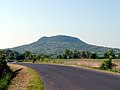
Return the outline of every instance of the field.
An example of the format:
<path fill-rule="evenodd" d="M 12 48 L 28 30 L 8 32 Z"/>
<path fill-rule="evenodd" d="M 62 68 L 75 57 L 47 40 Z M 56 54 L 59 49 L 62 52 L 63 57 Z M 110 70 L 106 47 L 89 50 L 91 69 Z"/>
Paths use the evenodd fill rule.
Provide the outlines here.
<path fill-rule="evenodd" d="M 69 65 L 76 65 L 80 66 L 93 67 L 98 68 L 105 59 L 58 59 L 53 62 L 60 64 L 58 63 Z M 120 59 L 113 59 L 113 64 L 114 62 L 117 66 L 116 67 L 117 70 L 120 70 Z"/>

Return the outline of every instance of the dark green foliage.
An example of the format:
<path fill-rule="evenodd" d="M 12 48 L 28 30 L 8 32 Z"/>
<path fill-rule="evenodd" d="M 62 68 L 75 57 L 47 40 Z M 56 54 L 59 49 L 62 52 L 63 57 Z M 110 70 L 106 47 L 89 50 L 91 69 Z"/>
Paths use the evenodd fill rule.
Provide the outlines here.
<path fill-rule="evenodd" d="M 16 52 L 12 50 L 7 49 L 9 50 L 4 50 L 4 54 L 5 53 L 7 57 L 5 58 L 10 59 L 15 59 L 15 57 L 14 57 Z"/>
<path fill-rule="evenodd" d="M 6 56 L 4 52 L 0 50 L 0 71 L 1 69 L 0 73 L 1 71 L 0 75 L 4 70 L 5 69 L 7 68 L 7 63 L 5 59 L 6 57 Z"/>
<path fill-rule="evenodd" d="M 82 51 L 80 55 L 81 58 L 89 58 L 91 53 L 88 51 Z"/>
<path fill-rule="evenodd" d="M 24 54 L 25 58 L 28 59 L 32 59 L 32 55 L 30 51 L 25 51 Z"/>
<path fill-rule="evenodd" d="M 21 61 L 19 60 L 24 60 L 25 59 L 25 55 L 24 54 L 20 54 L 17 58 L 16 60 Z"/>
<path fill-rule="evenodd" d="M 89 59 L 97 59 L 98 57 L 97 53 L 91 53 L 89 57 L 91 58 Z"/>
<path fill-rule="evenodd" d="M 57 58 L 59 59 L 63 59 L 63 55 L 58 55 Z"/>
<path fill-rule="evenodd" d="M 63 54 L 63 53 L 65 49 L 69 49 L 73 51 L 74 50 L 85 51 L 87 50 L 91 52 L 103 53 L 109 49 L 110 48 L 96 46 L 92 45 L 90 45 L 84 42 L 77 38 L 68 36 L 60 35 L 56 36 L 48 37 L 43 37 L 38 40 L 38 41 L 27 45 L 19 46 L 20 47 L 13 48 L 13 50 L 18 51 L 23 53 L 25 51 L 29 51 L 33 53 L 40 54 L 38 53 L 51 54 L 56 54 L 58 55 Z M 114 49 L 117 51 L 115 52 L 120 52 L 120 50 L 118 49 Z"/>
<path fill-rule="evenodd" d="M 100 66 L 100 69 L 105 70 L 112 70 L 112 68 L 116 66 L 116 65 L 112 63 L 112 59 L 108 58 L 110 59 L 105 60 Z"/>
<path fill-rule="evenodd" d="M 1 78 L 0 79 L 0 90 L 5 90 L 5 89 L 10 81 L 12 76 L 12 71 L 8 68 L 5 70 L 4 71 Z"/>
<path fill-rule="evenodd" d="M 109 54 L 108 56 L 107 52 L 104 53 L 104 58 L 109 58 Z"/>
<path fill-rule="evenodd" d="M 80 52 L 76 50 L 73 51 L 68 49 L 66 49 L 65 48 L 64 53 L 63 55 L 58 55 L 58 58 L 61 59 L 70 59 L 74 58 L 75 59 L 80 58 Z"/>
<path fill-rule="evenodd" d="M 74 51 L 67 49 L 66 48 L 63 55 L 63 59 L 72 59 L 72 58 L 76 59 L 80 57 L 80 55 L 79 51 L 75 50 Z"/>
<path fill-rule="evenodd" d="M 75 59 L 81 58 L 80 57 L 80 52 L 76 50 L 74 50 L 72 54 L 72 58 Z"/>
<path fill-rule="evenodd" d="M 6 49 L 2 51 L 6 54 L 6 59 L 9 60 L 14 61 L 15 60 L 19 60 L 21 56 L 21 53 L 18 52 L 13 50 Z"/>
<path fill-rule="evenodd" d="M 104 57 L 106 58 L 110 58 L 115 59 L 116 58 L 115 55 L 115 51 L 113 49 L 109 49 L 109 51 L 108 49 L 106 53 L 105 51 Z"/>
<path fill-rule="evenodd" d="M 39 54 L 37 56 L 36 54 L 36 59 L 39 60 L 43 57 Z"/>
<path fill-rule="evenodd" d="M 77 50 L 71 51 L 73 50 L 65 49 L 64 54 L 58 55 L 57 58 L 62 59 L 74 59 L 87 58 L 95 59 L 98 58 L 98 54 L 96 53 L 92 53 L 88 51 L 81 51 L 81 52 Z"/>
<path fill-rule="evenodd" d="M 63 54 L 63 59 L 67 59 L 67 55 L 65 54 Z"/>
<path fill-rule="evenodd" d="M 32 55 L 32 59 L 34 64 L 37 59 L 37 56 L 36 55 Z"/>
<path fill-rule="evenodd" d="M 0 90 L 5 90 L 6 87 L 11 78 L 12 71 L 10 69 L 7 65 L 7 63 L 5 59 L 6 59 L 6 55 L 1 49 L 0 52 Z"/>

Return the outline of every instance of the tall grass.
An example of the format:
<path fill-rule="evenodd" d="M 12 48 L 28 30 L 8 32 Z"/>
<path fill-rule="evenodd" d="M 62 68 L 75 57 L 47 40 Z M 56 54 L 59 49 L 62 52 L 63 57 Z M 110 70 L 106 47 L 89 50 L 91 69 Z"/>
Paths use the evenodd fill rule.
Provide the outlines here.
<path fill-rule="evenodd" d="M 32 78 L 32 79 L 27 88 L 27 90 L 43 90 L 42 82 L 37 72 L 36 73 L 33 69 L 29 68 L 28 69 L 31 74 Z"/>

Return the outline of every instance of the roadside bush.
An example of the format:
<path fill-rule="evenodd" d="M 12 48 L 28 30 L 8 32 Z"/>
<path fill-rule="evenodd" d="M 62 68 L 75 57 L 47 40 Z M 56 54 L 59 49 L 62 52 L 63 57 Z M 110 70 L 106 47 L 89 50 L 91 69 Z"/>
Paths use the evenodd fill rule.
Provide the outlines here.
<path fill-rule="evenodd" d="M 111 58 L 106 60 L 100 65 L 100 69 L 105 70 L 112 70 L 112 68 L 118 66 L 116 64 L 112 63 L 112 59 Z"/>
<path fill-rule="evenodd" d="M 7 70 L 4 70 L 1 78 L 0 79 L 0 90 L 5 90 L 5 89 L 10 81 L 12 76 L 12 71 L 9 69 L 5 69 Z"/>
<path fill-rule="evenodd" d="M 3 51 L 0 50 L 0 90 L 5 90 L 5 89 L 7 86 L 11 78 L 12 74 L 12 72 L 7 64 L 6 59 L 5 61 L 6 57 L 6 56 Z"/>
<path fill-rule="evenodd" d="M 6 57 L 7 56 L 3 53 L 4 52 L 0 50 L 0 78 L 2 76 L 4 69 L 8 68 L 7 67 L 7 63 L 5 59 Z"/>
<path fill-rule="evenodd" d="M 91 53 L 89 57 L 90 59 L 94 59 L 98 58 L 98 57 L 97 53 Z"/>

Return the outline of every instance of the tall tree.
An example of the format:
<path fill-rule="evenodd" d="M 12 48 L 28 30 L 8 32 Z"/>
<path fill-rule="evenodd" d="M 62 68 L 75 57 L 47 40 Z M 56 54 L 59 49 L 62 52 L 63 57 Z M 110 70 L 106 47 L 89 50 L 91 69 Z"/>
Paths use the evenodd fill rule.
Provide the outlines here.
<path fill-rule="evenodd" d="M 25 50 L 24 55 L 26 59 L 31 59 L 32 57 L 32 55 L 30 51 L 26 51 Z"/>
<path fill-rule="evenodd" d="M 73 59 L 77 59 L 80 58 L 80 52 L 78 50 L 74 50 L 73 53 L 72 59 L 73 57 Z"/>
<path fill-rule="evenodd" d="M 106 58 L 110 58 L 114 59 L 115 58 L 115 54 L 113 49 L 109 49 L 104 55 Z"/>
<path fill-rule="evenodd" d="M 94 59 L 98 58 L 98 54 L 96 53 L 91 53 L 90 55 L 90 59 Z"/>

